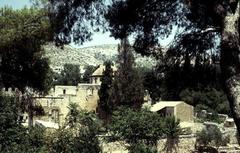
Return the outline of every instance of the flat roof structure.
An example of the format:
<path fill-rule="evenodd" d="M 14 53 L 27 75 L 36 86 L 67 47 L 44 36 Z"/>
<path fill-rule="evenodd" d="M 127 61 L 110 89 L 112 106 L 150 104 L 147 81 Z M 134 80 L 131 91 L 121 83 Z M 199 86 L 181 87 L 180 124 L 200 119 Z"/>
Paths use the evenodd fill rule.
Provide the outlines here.
<path fill-rule="evenodd" d="M 152 106 L 150 109 L 150 111 L 155 112 L 156 112 L 166 107 L 174 107 L 178 105 L 178 104 L 185 103 L 184 101 L 161 101 L 153 105 Z"/>

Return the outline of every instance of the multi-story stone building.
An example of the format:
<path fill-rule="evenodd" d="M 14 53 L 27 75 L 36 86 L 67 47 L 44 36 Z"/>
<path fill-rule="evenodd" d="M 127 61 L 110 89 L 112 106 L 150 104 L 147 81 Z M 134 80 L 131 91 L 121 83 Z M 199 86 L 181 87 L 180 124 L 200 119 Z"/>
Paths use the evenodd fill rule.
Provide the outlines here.
<path fill-rule="evenodd" d="M 80 83 L 76 86 L 63 86 L 57 85 L 53 88 L 51 90 L 47 96 L 43 97 L 36 97 L 36 102 L 40 104 L 43 108 L 46 115 L 38 117 L 35 119 L 45 121 L 59 123 L 60 125 L 65 122 L 64 121 L 68 113 L 68 107 L 71 103 L 75 103 L 79 105 L 81 109 L 86 109 L 84 110 L 96 112 L 97 107 L 99 98 L 98 93 L 99 88 L 100 90 L 101 80 L 102 74 L 105 68 L 103 65 L 100 65 L 92 75 L 89 84 L 84 84 Z M 116 71 L 116 67 L 113 67 L 113 70 Z"/>

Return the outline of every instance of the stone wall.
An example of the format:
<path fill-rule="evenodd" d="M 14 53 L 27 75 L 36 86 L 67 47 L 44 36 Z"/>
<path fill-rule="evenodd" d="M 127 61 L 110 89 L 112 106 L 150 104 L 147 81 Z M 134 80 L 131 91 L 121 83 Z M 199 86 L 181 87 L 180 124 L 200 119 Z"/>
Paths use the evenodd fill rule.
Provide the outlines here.
<path fill-rule="evenodd" d="M 193 106 L 189 105 L 185 103 L 181 103 L 179 104 L 175 107 L 176 111 L 175 109 L 176 115 L 175 113 L 176 117 L 176 118 L 180 119 L 181 122 L 193 122 L 194 111 Z"/>
<path fill-rule="evenodd" d="M 46 114 L 41 119 L 45 121 L 56 122 L 56 112 L 58 115 L 57 123 L 61 123 L 60 124 L 64 123 L 64 122 L 69 110 L 68 107 L 71 103 L 75 103 L 79 105 L 81 109 L 86 109 L 84 110 L 96 112 L 97 105 L 99 97 L 98 96 L 98 91 L 100 87 L 100 85 L 92 84 L 78 84 L 78 86 L 55 86 L 55 89 L 51 91 L 49 95 L 45 97 L 40 97 L 36 99 L 39 104 L 44 108 Z"/>
<path fill-rule="evenodd" d="M 177 151 L 179 152 L 177 153 L 192 153 L 190 152 L 194 151 L 194 146 L 196 139 L 193 137 L 188 137 L 186 138 L 180 138 Z M 110 153 L 128 153 L 127 149 L 124 147 L 124 143 L 122 142 L 115 142 L 113 143 L 104 143 L 100 144 L 102 145 L 103 152 Z M 166 142 L 166 139 L 160 139 L 158 143 L 158 149 L 159 153 L 166 153 L 166 151 L 164 150 Z"/>

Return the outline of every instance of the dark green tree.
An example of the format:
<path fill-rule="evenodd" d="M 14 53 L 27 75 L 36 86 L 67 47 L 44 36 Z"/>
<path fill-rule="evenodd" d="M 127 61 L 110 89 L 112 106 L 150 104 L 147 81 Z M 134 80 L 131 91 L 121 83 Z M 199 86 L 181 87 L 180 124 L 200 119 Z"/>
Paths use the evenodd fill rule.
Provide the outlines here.
<path fill-rule="evenodd" d="M 222 90 L 218 90 L 214 88 L 210 87 L 203 87 L 205 88 L 194 89 L 188 88 L 181 91 L 180 96 L 181 100 L 183 100 L 191 105 L 192 105 L 195 107 L 195 111 L 197 112 L 202 110 L 203 109 L 207 109 L 207 111 L 211 112 L 215 112 L 223 114 L 227 114 L 231 115 L 229 106 L 226 95 L 225 94 Z"/>
<path fill-rule="evenodd" d="M 0 39 L 1 39 L 0 47 L 1 67 L 1 74 L 4 87 L 15 87 L 24 92 L 27 87 L 32 88 L 36 91 L 46 93 L 51 86 L 51 72 L 48 59 L 44 57 L 44 52 L 42 47 L 50 38 L 50 26 L 44 10 L 33 8 L 25 8 L 21 10 L 13 10 L 10 8 L 5 7 L 1 9 L 1 17 L 0 21 L 1 29 Z"/>
<path fill-rule="evenodd" d="M 81 82 L 81 76 L 80 72 L 79 65 L 68 64 L 64 64 L 64 68 L 58 76 L 57 74 L 57 77 L 54 83 L 54 84 L 63 85 L 68 85 L 75 86 L 79 83 Z"/>
<path fill-rule="evenodd" d="M 159 115 L 159 114 L 151 112 L 150 111 L 146 109 L 139 111 L 134 110 L 129 108 L 125 108 L 124 107 L 120 108 L 116 111 L 114 111 L 111 124 L 109 126 L 109 131 L 110 136 L 108 140 L 109 141 L 123 141 L 127 143 L 126 146 L 129 150 L 131 152 L 143 150 L 149 151 L 149 153 L 154 152 L 157 148 L 157 141 L 163 136 L 164 128 L 164 119 L 162 119 Z"/>
<path fill-rule="evenodd" d="M 97 135 L 99 130 L 100 124 L 95 114 L 82 110 L 80 110 L 78 105 L 76 104 L 70 104 L 69 108 L 69 112 L 67 116 L 65 125 L 54 133 L 50 139 L 50 142 L 48 147 L 50 153 L 58 153 L 60 152 L 65 153 L 72 152 L 91 153 L 100 153 L 101 151 L 98 138 Z"/>
<path fill-rule="evenodd" d="M 52 73 L 50 68 L 48 59 L 44 57 L 44 52 L 42 46 L 48 42 L 51 38 L 51 30 L 49 22 L 46 11 L 42 9 L 34 8 L 26 8 L 19 10 L 14 10 L 5 6 L 4 8 L 1 8 L 0 19 L 0 25 L 1 29 L 0 36 L 0 58 L 1 56 L 0 72 L 3 86 L 8 87 L 12 87 L 16 88 L 22 92 L 23 96 L 25 96 L 26 107 L 29 114 L 29 125 L 32 125 L 33 108 L 34 104 L 33 99 L 30 97 L 35 93 L 42 94 L 46 94 L 50 88 L 52 83 Z"/>
<path fill-rule="evenodd" d="M 134 61 L 134 57 L 132 51 L 133 51 L 127 39 L 123 39 L 119 47 L 118 64 L 118 69 L 114 77 L 113 90 L 111 94 L 111 99 L 112 99 L 115 106 L 126 106 L 138 109 L 141 108 L 143 102 L 144 90 L 142 79 L 140 75 L 137 71 L 135 67 Z"/>
<path fill-rule="evenodd" d="M 212 56 L 212 55 L 217 54 L 220 58 L 221 72 L 224 85 L 223 89 L 227 95 L 232 113 L 237 126 L 238 131 L 240 131 L 240 110 L 238 106 L 239 102 L 239 94 L 238 94 L 240 78 L 239 77 L 239 60 L 238 55 L 240 54 L 239 35 L 239 16 L 240 2 L 237 0 L 224 0 L 220 1 L 216 0 L 211 1 L 205 0 L 179 0 L 169 1 L 163 0 L 159 1 L 149 0 L 143 0 L 139 1 L 133 0 L 129 0 L 125 1 L 115 1 L 111 6 L 106 16 L 109 22 L 111 33 L 117 38 L 125 38 L 134 32 L 136 36 L 134 47 L 135 46 L 136 50 L 145 55 L 153 55 L 159 59 L 161 56 L 161 49 L 158 49 L 160 37 L 168 36 L 172 26 L 182 27 L 184 29 L 182 33 L 177 33 L 175 38 L 180 38 L 175 40 L 169 50 L 175 50 L 175 54 L 173 60 L 167 60 L 172 63 L 179 62 L 174 59 L 182 59 L 190 56 L 193 60 L 198 55 L 205 57 L 208 55 Z M 220 40 L 219 49 L 216 44 L 217 40 Z"/>
<path fill-rule="evenodd" d="M 162 96 L 163 98 L 163 91 L 164 87 L 163 84 L 164 82 L 161 76 L 159 75 L 158 77 L 158 72 L 157 74 L 156 70 L 151 70 L 146 72 L 142 75 L 144 76 L 143 78 L 143 82 L 144 88 L 148 91 L 153 102 L 155 102 L 159 101 Z"/>
<path fill-rule="evenodd" d="M 18 96 L 17 95 L 11 96 L 7 96 L 0 93 L 0 127 L 1 125 L 0 132 L 0 140 L 1 142 L 0 147 L 0 151 L 1 153 L 8 152 L 13 152 L 20 153 L 24 152 L 28 153 L 33 152 L 39 152 L 43 151 L 44 153 L 45 146 L 44 129 L 38 128 L 33 128 L 29 129 L 25 127 L 21 124 L 22 122 L 20 116 L 22 110 L 21 107 L 21 102 Z"/>
<path fill-rule="evenodd" d="M 55 0 L 49 0 L 49 5 L 46 6 L 49 11 L 49 15 L 52 27 L 54 34 L 54 39 L 57 45 L 60 45 L 70 43 L 72 39 L 75 43 L 80 43 L 81 45 L 84 41 L 92 39 L 91 38 L 91 34 L 92 36 L 93 31 L 99 31 L 101 27 L 105 27 L 99 25 L 104 25 L 103 15 L 105 12 L 106 5 L 105 4 L 105 0 L 80 0 L 82 1 L 75 0 L 71 1 L 65 0 L 61 1 Z"/>
<path fill-rule="evenodd" d="M 20 110 L 20 103 L 17 98 L 4 96 L 1 93 L 0 98 L 0 107 L 1 113 L 0 118 L 1 116 L 0 124 L 1 128 L 0 129 L 0 141 L 2 142 L 0 146 L 0 152 L 9 151 L 11 150 L 11 145 L 13 148 L 17 146 L 18 145 L 13 143 L 17 143 L 18 139 L 20 139 L 24 137 L 25 131 L 24 133 L 25 130 L 22 125 L 18 122 L 18 117 Z"/>
<path fill-rule="evenodd" d="M 105 65 L 105 69 L 102 76 L 101 81 L 101 86 L 99 91 L 98 92 L 99 97 L 98 108 L 98 112 L 101 118 L 102 118 L 108 123 L 110 115 L 112 114 L 113 108 L 113 104 L 110 98 L 111 94 L 111 92 L 113 84 L 113 72 L 112 65 L 111 61 L 106 61 L 104 65 Z"/>
<path fill-rule="evenodd" d="M 85 71 L 83 75 L 82 82 L 83 83 L 90 83 L 91 76 L 98 67 L 96 66 L 90 65 L 88 65 L 84 67 Z"/>

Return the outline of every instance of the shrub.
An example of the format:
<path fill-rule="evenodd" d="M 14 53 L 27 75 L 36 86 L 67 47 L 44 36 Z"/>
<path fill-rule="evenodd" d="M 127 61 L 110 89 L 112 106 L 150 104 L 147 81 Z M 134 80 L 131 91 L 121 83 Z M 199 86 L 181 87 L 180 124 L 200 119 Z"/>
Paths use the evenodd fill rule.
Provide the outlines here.
<path fill-rule="evenodd" d="M 49 147 L 50 153 L 60 153 L 58 152 L 65 153 L 72 152 L 91 153 L 96 153 L 101 152 L 101 147 L 100 149 L 99 141 L 97 135 L 99 131 L 100 124 L 95 114 L 82 110 L 78 110 L 78 105 L 72 103 L 69 107 L 69 114 L 68 114 L 66 119 L 66 123 L 62 128 L 55 132 L 51 138 L 50 139 Z"/>
<path fill-rule="evenodd" d="M 0 152 L 8 152 L 21 153 L 23 152 L 28 153 L 35 152 L 39 152 L 43 150 L 45 146 L 44 129 L 38 128 L 31 128 L 29 129 L 22 126 L 18 119 L 18 116 L 21 111 L 19 103 L 18 98 L 14 97 L 4 96 L 0 94 L 0 147 Z"/>
<path fill-rule="evenodd" d="M 147 110 L 137 111 L 133 111 L 132 109 L 126 108 L 120 108 L 119 110 L 114 112 L 113 115 L 111 125 L 110 123 L 109 130 L 111 135 L 111 139 L 113 140 L 117 140 L 124 141 L 129 144 L 132 145 L 139 144 L 137 143 L 142 143 L 152 145 L 156 145 L 158 140 L 163 134 L 163 119 L 156 113 L 151 112 Z"/>
<path fill-rule="evenodd" d="M 135 144 L 129 147 L 129 153 L 158 153 L 157 148 L 152 146 L 149 146 L 143 143 L 138 143 L 136 144 Z"/>
<path fill-rule="evenodd" d="M 215 126 L 211 126 L 197 133 L 196 144 L 197 149 L 200 146 L 208 147 L 209 146 L 213 146 L 218 147 L 222 145 L 226 145 L 230 141 L 229 137 L 226 136 L 226 137 L 223 136 L 219 128 Z"/>
<path fill-rule="evenodd" d="M 182 128 L 181 130 L 179 123 L 181 122 L 178 120 L 176 121 L 174 117 L 170 117 L 166 118 L 164 126 L 164 133 L 166 136 L 167 140 L 165 145 L 164 150 L 166 150 L 166 152 L 173 152 L 174 149 L 177 152 L 179 141 L 179 135 L 182 134 Z"/>
<path fill-rule="evenodd" d="M 134 111 L 128 108 L 120 108 L 119 110 L 114 112 L 113 115 L 112 122 L 109 127 L 109 132 L 111 136 L 107 141 L 123 141 L 127 143 L 126 147 L 127 147 L 130 152 L 136 152 L 151 153 L 156 152 L 157 148 L 157 141 L 165 135 L 167 139 L 165 150 L 170 151 L 168 150 L 176 149 L 178 145 L 179 136 L 182 132 L 182 131 L 179 125 L 179 121 L 177 121 L 173 118 L 161 118 L 158 113 L 151 112 L 146 109 L 139 111 Z"/>

